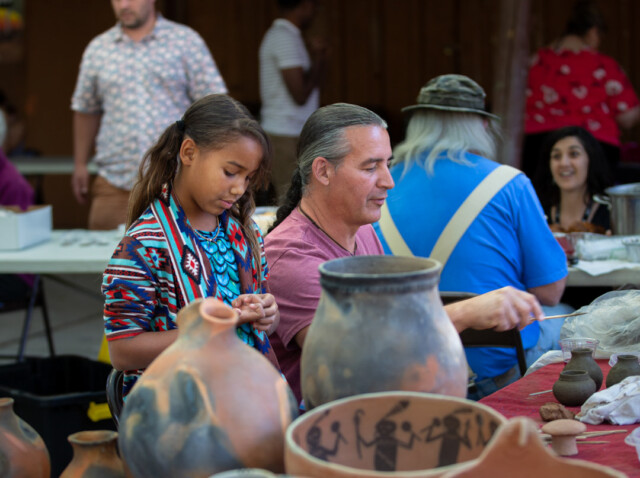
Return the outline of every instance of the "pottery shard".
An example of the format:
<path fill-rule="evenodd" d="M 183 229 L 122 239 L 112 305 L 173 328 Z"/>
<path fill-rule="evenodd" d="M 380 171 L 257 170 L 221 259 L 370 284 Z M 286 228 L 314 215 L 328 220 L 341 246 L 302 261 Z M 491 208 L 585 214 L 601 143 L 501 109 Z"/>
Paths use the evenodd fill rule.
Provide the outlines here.
<path fill-rule="evenodd" d="M 569 410 L 565 408 L 562 404 L 553 402 L 548 402 L 540 407 L 539 412 L 540 416 L 543 421 L 547 422 L 560 419 L 573 419 L 575 416 L 575 414 Z"/>

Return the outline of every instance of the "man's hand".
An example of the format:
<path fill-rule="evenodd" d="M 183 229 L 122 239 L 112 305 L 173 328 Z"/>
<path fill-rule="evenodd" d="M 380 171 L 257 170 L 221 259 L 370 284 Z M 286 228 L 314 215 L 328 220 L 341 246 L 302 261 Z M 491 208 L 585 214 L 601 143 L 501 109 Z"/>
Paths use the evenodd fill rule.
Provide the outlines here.
<path fill-rule="evenodd" d="M 544 315 L 540 305 L 534 295 L 527 292 L 521 291 L 509 286 L 489 292 L 473 298 L 447 305 L 445 308 L 455 327 L 458 332 L 467 328 L 480 329 L 494 329 L 498 331 L 510 330 L 515 327 L 521 329 L 537 319 L 542 319 Z"/>
<path fill-rule="evenodd" d="M 85 204 L 88 198 L 89 184 L 89 178 L 90 176 L 86 165 L 76 165 L 71 180 L 73 192 L 76 199 L 79 204 Z"/>

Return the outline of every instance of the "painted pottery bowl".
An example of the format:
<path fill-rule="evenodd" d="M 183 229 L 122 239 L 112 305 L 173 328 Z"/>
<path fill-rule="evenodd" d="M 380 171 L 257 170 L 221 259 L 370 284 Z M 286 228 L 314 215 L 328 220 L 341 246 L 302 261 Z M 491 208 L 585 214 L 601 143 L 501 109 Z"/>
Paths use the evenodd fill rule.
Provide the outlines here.
<path fill-rule="evenodd" d="M 353 396 L 324 404 L 297 418 L 287 429 L 285 449 L 285 468 L 288 475 L 324 478 L 343 477 L 384 477 L 393 472 L 395 477 L 437 477 L 454 468 L 459 464 L 476 458 L 480 455 L 495 432 L 507 420 L 504 416 L 487 406 L 466 399 L 416 392 L 381 392 Z"/>

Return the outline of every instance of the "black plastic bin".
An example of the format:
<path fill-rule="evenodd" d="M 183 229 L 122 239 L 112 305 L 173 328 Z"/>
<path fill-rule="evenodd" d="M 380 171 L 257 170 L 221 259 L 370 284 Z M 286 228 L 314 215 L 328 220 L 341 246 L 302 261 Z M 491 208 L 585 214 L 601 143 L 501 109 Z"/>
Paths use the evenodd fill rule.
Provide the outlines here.
<path fill-rule="evenodd" d="M 63 355 L 50 358 L 28 358 L 23 362 L 0 366 L 0 397 L 6 396 L 14 399 L 14 411 L 24 420 L 36 429 L 46 443 L 51 459 L 51 476 L 57 478 L 72 459 L 72 449 L 67 439 L 70 434 L 83 430 L 104 429 L 116 430 L 112 418 L 94 422 L 86 415 L 91 402 L 106 403 L 106 379 L 112 367 L 107 364 L 82 357 L 69 355 Z"/>

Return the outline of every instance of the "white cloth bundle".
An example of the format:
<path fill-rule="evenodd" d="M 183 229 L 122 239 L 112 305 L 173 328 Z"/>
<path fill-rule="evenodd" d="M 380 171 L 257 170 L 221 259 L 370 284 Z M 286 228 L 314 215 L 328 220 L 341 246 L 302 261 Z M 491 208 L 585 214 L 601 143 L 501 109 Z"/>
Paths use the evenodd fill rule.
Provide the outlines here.
<path fill-rule="evenodd" d="M 575 417 L 585 423 L 596 425 L 601 423 L 605 420 L 616 425 L 629 425 L 640 421 L 640 376 L 630 376 L 617 384 L 593 394 L 582 406 L 580 413 Z"/>

